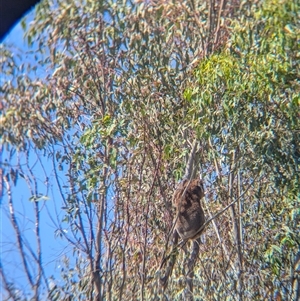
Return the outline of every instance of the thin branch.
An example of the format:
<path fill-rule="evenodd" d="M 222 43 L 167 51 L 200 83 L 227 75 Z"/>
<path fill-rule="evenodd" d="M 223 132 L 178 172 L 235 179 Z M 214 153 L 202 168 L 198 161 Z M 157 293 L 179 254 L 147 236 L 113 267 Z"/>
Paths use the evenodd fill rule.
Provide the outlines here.
<path fill-rule="evenodd" d="M 222 13 L 223 9 L 224 11 L 225 5 L 226 5 L 225 0 L 221 0 L 221 3 L 219 9 L 217 24 L 216 30 L 215 34 L 214 45 L 217 45 L 219 39 L 220 29 L 220 25 Z"/>
<path fill-rule="evenodd" d="M 4 288 L 8 293 L 11 300 L 14 300 L 14 295 L 13 291 L 14 289 L 8 281 L 5 275 L 2 265 L 1 260 L 0 263 L 0 272 L 3 282 L 1 283 L 2 287 L 4 283 Z"/>
<path fill-rule="evenodd" d="M 233 264 L 230 258 L 229 253 L 225 245 L 222 240 L 218 229 L 216 224 L 214 220 L 212 220 L 212 222 L 215 232 L 223 250 L 225 254 L 226 258 L 235 272 L 236 272 L 235 266 Z M 221 183 L 221 179 L 220 177 L 221 173 L 220 172 L 220 168 L 215 155 L 215 151 L 210 136 L 209 141 L 209 145 L 213 153 L 213 158 L 216 171 L 216 174 L 217 180 L 220 184 Z M 205 201 L 206 209 L 209 214 L 210 218 L 212 218 L 211 212 L 210 211 L 207 205 L 206 198 Z"/>
<path fill-rule="evenodd" d="M 227 260 L 230 264 L 233 270 L 236 272 L 235 266 L 233 264 L 230 258 L 229 253 L 221 237 L 217 226 L 214 220 L 214 218 L 212 221 L 213 227 L 215 231 L 216 235 L 223 250 Z M 206 199 L 205 200 L 205 208 L 208 213 L 210 218 L 212 218 L 212 215 L 208 207 Z"/>
<path fill-rule="evenodd" d="M 197 155 L 196 152 L 198 144 L 197 139 L 195 139 L 193 143 L 192 149 L 189 156 L 186 166 L 185 173 L 183 179 L 190 179 L 190 181 L 192 177 L 195 172 L 195 166 L 196 166 L 195 162 L 197 161 L 196 158 Z"/>
<path fill-rule="evenodd" d="M 238 286 L 239 300 L 242 301 L 243 297 L 243 290 L 242 271 L 243 267 L 242 266 L 242 258 L 241 243 L 239 227 L 240 227 L 236 213 L 234 203 L 230 208 L 231 215 L 233 227 L 233 232 L 235 240 L 237 254 L 238 256 L 238 277 L 237 284 Z M 234 172 L 237 168 L 237 164 L 236 151 L 234 151 L 232 157 L 232 161 L 230 166 L 230 170 L 228 182 L 229 182 L 228 191 L 229 199 L 232 200 L 233 198 L 233 185 L 234 179 L 235 177 Z M 241 200 L 238 196 L 237 201 Z"/>
<path fill-rule="evenodd" d="M 38 273 L 36 282 L 35 293 L 35 297 L 37 301 L 39 300 L 39 288 L 41 283 L 42 271 L 41 269 L 42 265 L 41 245 L 40 232 L 40 217 L 39 206 L 39 202 L 35 202 L 35 225 L 37 244 L 37 248 L 38 266 Z"/>
<path fill-rule="evenodd" d="M 31 273 L 30 274 L 28 263 L 25 257 L 26 257 L 24 249 L 23 242 L 20 229 L 16 219 L 12 197 L 11 189 L 7 176 L 4 176 L 4 182 L 5 182 L 8 194 L 8 199 L 10 211 L 10 216 L 11 216 L 10 220 L 13 226 L 15 233 L 16 233 L 17 243 L 21 257 L 22 262 L 25 270 L 25 273 L 33 291 L 34 287 L 34 282 Z"/>

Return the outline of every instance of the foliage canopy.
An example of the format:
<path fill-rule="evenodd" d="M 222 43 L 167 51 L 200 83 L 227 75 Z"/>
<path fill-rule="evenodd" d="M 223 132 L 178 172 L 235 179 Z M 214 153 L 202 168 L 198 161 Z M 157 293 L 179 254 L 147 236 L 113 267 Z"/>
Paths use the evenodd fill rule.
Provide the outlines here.
<path fill-rule="evenodd" d="M 19 181 L 27 180 L 36 214 L 36 236 L 43 225 L 38 215 L 45 195 L 31 169 L 30 156 L 34 151 L 51 159 L 53 163 L 51 181 L 57 183 L 58 191 L 52 201 L 64 211 L 64 217 L 58 221 L 56 234 L 69 242 L 74 249 L 76 262 L 69 258 L 62 259 L 64 265 L 61 280 L 53 279 L 54 285 L 50 285 L 43 269 L 41 244 L 37 242 L 37 250 L 26 253 L 20 240 L 18 246 L 35 300 L 39 300 L 44 290 L 50 300 L 109 300 L 184 300 L 186 277 L 183 265 L 177 264 L 167 290 L 163 293 L 158 286 L 158 270 L 174 216 L 170 203 L 176 182 L 182 179 L 193 140 L 198 142 L 199 165 L 195 167 L 206 183 L 206 196 L 202 204 L 208 217 L 235 201 L 234 205 L 207 226 L 194 274 L 194 300 L 201 300 L 298 300 L 300 296 L 299 181 L 300 146 L 299 139 L 300 102 L 299 63 L 299 1 L 271 0 L 256 3 L 233 1 L 113 1 L 45 0 L 37 7 L 35 18 L 26 34 L 29 44 L 38 45 L 35 63 L 21 64 L 16 51 L 4 46 L 2 68 L 6 80 L 1 87 L 1 140 L 9 160 L 3 172 L 7 205 L 11 208 L 17 207 L 13 192 Z M 1 264 L 1 273 L 8 296 L 16 299 L 16 290 Z M 14 214 L 10 211 L 11 224 L 18 236 L 21 232 Z M 24 170 L 16 153 L 26 154 L 28 170 Z M 180 251 L 176 262 L 185 262 L 190 254 Z M 35 259 L 36 268 L 26 269 L 30 257 Z"/>

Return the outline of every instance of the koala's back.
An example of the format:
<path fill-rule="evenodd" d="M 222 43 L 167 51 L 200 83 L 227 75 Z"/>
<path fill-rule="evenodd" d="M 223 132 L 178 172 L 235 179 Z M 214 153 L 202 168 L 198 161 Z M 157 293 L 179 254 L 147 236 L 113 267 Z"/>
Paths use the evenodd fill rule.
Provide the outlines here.
<path fill-rule="evenodd" d="M 201 235 L 197 232 L 205 222 L 205 218 L 203 210 L 201 206 L 200 200 L 204 195 L 204 191 L 202 182 L 197 179 L 195 179 L 190 182 L 186 180 L 181 184 L 179 186 L 175 192 L 173 200 L 174 204 L 176 208 L 176 213 L 178 216 L 175 228 L 182 239 L 194 239 Z"/>

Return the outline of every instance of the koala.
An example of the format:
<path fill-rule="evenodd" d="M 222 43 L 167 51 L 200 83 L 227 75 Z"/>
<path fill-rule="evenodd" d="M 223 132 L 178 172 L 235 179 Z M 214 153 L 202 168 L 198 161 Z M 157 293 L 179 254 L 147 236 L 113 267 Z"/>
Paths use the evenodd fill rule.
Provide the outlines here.
<path fill-rule="evenodd" d="M 175 191 L 172 200 L 173 204 L 176 209 L 175 227 L 173 233 L 173 245 L 177 246 L 176 245 L 179 237 L 183 240 L 181 241 L 193 240 L 193 243 L 198 244 L 197 240 L 200 236 L 203 231 L 199 231 L 205 222 L 205 216 L 200 201 L 203 196 L 204 198 L 204 189 L 202 181 L 198 179 L 194 179 L 190 181 L 188 180 L 183 180 L 179 185 Z M 165 276 L 161 278 L 161 283 L 164 289 L 167 287 L 168 280 L 171 274 L 176 260 L 177 252 L 173 252 L 170 256 L 168 264 L 167 264 Z"/>
<path fill-rule="evenodd" d="M 180 183 L 173 196 L 173 204 L 176 209 L 176 220 L 175 229 L 182 240 L 196 239 L 200 236 L 202 231 L 199 234 L 199 230 L 205 222 L 205 216 L 200 201 L 203 196 L 204 198 L 204 189 L 202 181 L 198 179 L 190 180 L 184 180 Z"/>

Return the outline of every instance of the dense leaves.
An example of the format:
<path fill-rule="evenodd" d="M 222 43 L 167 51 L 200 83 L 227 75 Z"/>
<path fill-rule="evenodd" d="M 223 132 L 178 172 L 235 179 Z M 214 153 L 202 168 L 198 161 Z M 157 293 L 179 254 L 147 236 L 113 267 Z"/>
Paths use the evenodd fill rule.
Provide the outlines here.
<path fill-rule="evenodd" d="M 62 279 L 52 279 L 51 285 L 45 280 L 30 284 L 31 289 L 43 285 L 50 300 L 160 300 L 184 300 L 186 279 L 185 263 L 191 250 L 180 250 L 173 274 L 167 289 L 163 293 L 158 284 L 160 263 L 168 242 L 173 216 L 171 200 L 176 182 L 182 179 L 191 147 L 195 140 L 198 144 L 199 164 L 195 164 L 195 171 L 203 177 L 207 192 L 202 204 L 208 218 L 234 200 L 235 204 L 207 226 L 195 270 L 193 295 L 195 300 L 295 300 L 300 296 L 299 270 L 300 243 L 299 238 L 299 118 L 299 3 L 286 0 L 255 3 L 232 1 L 146 1 L 47 1 L 40 3 L 26 36 L 29 43 L 38 46 L 36 53 L 37 62 L 22 66 L 16 51 L 4 46 L 2 68 L 7 80 L 1 87 L 1 138 L 7 152 L 17 150 L 29 157 L 33 147 L 52 159 L 54 173 L 51 178 L 58 188 L 53 201 L 65 213 L 56 225 L 56 235 L 68 241 L 75 250 L 72 258 L 62 257 Z M 4 176 L 8 203 L 12 205 L 11 168 L 9 164 L 5 166 Z M 13 296 L 15 288 L 10 285 L 9 275 L 1 267 L 1 272 L 8 295 Z M 47 197 L 36 187 L 31 199 L 35 205 Z M 22 168 L 17 159 L 17 170 Z M 34 74 L 37 65 L 39 72 Z"/>

